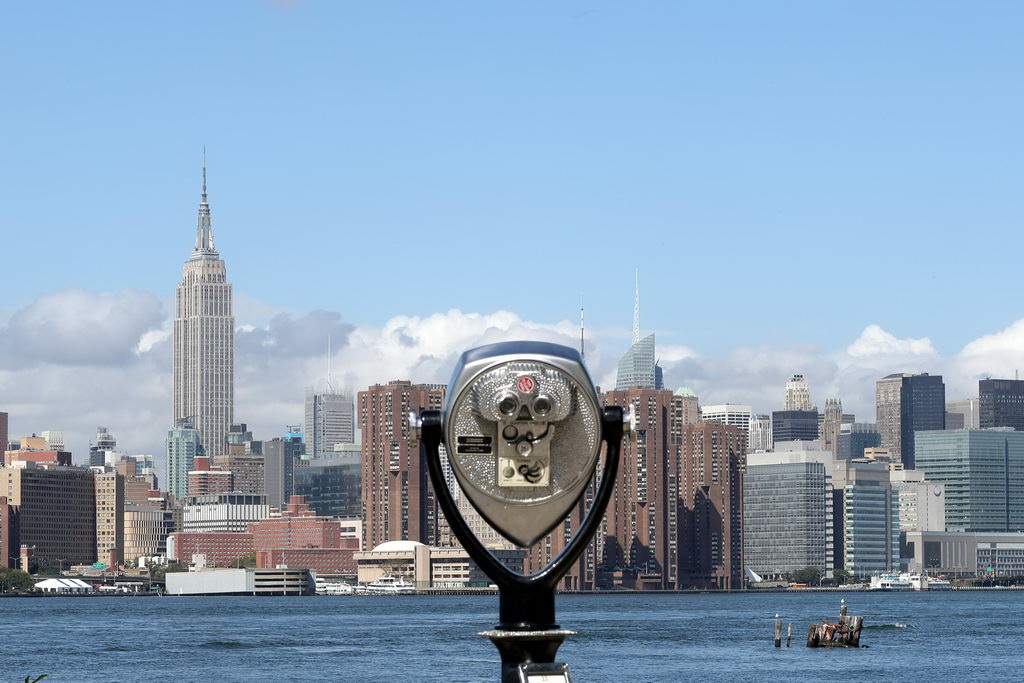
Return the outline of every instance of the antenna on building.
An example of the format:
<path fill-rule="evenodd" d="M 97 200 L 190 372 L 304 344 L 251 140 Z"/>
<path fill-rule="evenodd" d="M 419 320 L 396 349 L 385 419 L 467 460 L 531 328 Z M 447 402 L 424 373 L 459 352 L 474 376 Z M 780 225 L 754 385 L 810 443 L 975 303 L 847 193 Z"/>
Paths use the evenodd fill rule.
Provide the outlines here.
<path fill-rule="evenodd" d="M 640 328 L 639 323 L 640 305 L 639 292 L 638 267 L 635 270 L 635 299 L 633 317 L 632 339 L 632 343 L 637 343 L 640 339 Z"/>
<path fill-rule="evenodd" d="M 581 358 L 585 358 L 584 331 L 584 307 L 583 298 L 581 295 L 580 318 L 580 352 Z"/>
<path fill-rule="evenodd" d="M 332 335 L 328 334 L 327 339 L 327 384 L 328 392 L 333 392 L 333 389 L 331 381 L 331 336 Z"/>

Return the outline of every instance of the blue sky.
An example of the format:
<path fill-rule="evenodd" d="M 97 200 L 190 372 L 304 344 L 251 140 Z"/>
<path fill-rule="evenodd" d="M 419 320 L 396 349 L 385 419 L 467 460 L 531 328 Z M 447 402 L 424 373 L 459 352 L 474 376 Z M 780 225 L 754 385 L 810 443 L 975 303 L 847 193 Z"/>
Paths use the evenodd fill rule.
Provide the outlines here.
<path fill-rule="evenodd" d="M 977 378 L 1024 370 L 1024 294 L 1015 277 L 1024 202 L 1023 4 L 1016 2 L 366 2 L 230 2 L 6 2 L 0 12 L 0 61 L 5 67 L 0 123 L 0 224 L 4 240 L 0 308 L 0 409 L 11 412 L 12 433 L 65 428 L 80 454 L 97 424 L 109 425 L 129 450 L 159 452 L 170 415 L 169 302 L 193 243 L 203 145 L 207 145 L 214 232 L 236 293 L 238 323 L 237 419 L 255 424 L 264 439 L 301 419 L 301 391 L 323 375 L 325 336 L 335 335 L 335 370 L 352 389 L 397 377 L 443 382 L 463 347 L 514 335 L 572 343 L 580 296 L 586 299 L 592 371 L 606 386 L 628 341 L 634 268 L 640 267 L 643 331 L 656 330 L 667 382 L 695 387 L 702 401 L 750 403 L 761 412 L 779 408 L 785 378 L 797 371 L 809 377 L 815 403 L 837 395 L 864 420 L 873 418 L 873 380 L 894 371 L 944 372 L 950 399 L 976 394 Z"/>
<path fill-rule="evenodd" d="M 582 293 L 594 326 L 629 326 L 633 266 L 641 267 L 644 328 L 706 352 L 743 343 L 845 345 L 871 322 L 899 336 L 928 336 L 944 352 L 1014 321 L 1023 307 L 1007 256 L 1019 250 L 1024 171 L 1021 4 L 1010 2 L 959 3 L 405 2 L 253 2 L 6 3 L 0 45 L 6 70 L 0 216 L 8 255 L 1 306 L 15 308 L 41 293 L 71 286 L 113 291 L 130 285 L 169 297 L 191 245 L 202 145 L 208 145 L 215 234 L 236 290 L 275 307 L 337 310 L 350 322 L 378 324 L 396 314 L 509 309 L 529 319 L 553 322 L 574 316 Z"/>

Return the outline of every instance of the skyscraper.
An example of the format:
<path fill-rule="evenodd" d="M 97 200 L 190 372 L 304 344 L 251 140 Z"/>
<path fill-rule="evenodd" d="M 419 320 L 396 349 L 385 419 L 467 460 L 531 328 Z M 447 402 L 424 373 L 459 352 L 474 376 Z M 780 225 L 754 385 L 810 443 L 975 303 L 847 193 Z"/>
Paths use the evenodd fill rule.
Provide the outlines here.
<path fill-rule="evenodd" d="M 742 511 L 743 490 L 741 474 L 746 456 L 746 435 L 740 428 L 711 423 L 684 426 L 682 437 L 682 448 L 677 468 L 680 500 L 679 571 L 681 587 L 735 589 L 743 587 L 743 562 Z"/>
<path fill-rule="evenodd" d="M 410 381 L 394 380 L 385 385 L 375 385 L 358 393 L 358 419 L 362 445 L 362 469 L 361 476 L 363 532 L 363 548 L 373 548 L 382 543 L 394 540 L 409 540 L 436 546 L 439 536 L 439 510 L 428 478 L 425 455 L 422 449 L 409 443 L 409 412 L 427 409 L 440 410 L 444 401 L 444 387 L 435 385 L 413 385 Z"/>
<path fill-rule="evenodd" d="M 214 246 L 206 186 L 206 169 L 204 163 L 195 248 L 184 266 L 182 280 L 176 290 L 176 315 L 174 323 L 174 394 L 173 423 L 190 417 L 209 456 L 216 457 L 226 452 L 226 435 L 233 420 L 234 398 L 234 322 L 232 310 L 232 288 L 227 282 L 225 265 Z"/>
<path fill-rule="evenodd" d="M 1002 427 L 982 430 L 928 431 L 920 432 L 916 441 L 916 463 L 926 480 L 944 485 L 945 509 L 945 523 L 947 531 L 980 532 L 1024 532 L 1024 449 L 1024 433 Z"/>
<path fill-rule="evenodd" d="M 167 492 L 179 500 L 184 498 L 187 494 L 187 484 L 188 472 L 192 470 L 195 457 L 204 455 L 200 439 L 200 432 L 193 427 L 193 422 L 186 417 L 178 421 L 174 429 L 169 430 L 166 442 L 166 459 L 167 475 L 166 480 Z"/>
<path fill-rule="evenodd" d="M 1017 431 L 1024 431 L 1024 380 L 994 379 L 984 379 L 979 381 L 979 401 L 980 413 L 979 426 L 983 429 L 997 427 L 1011 427 Z"/>
<path fill-rule="evenodd" d="M 653 389 L 663 389 L 663 380 L 661 370 L 657 363 L 655 352 L 655 337 L 654 333 L 644 338 L 640 339 L 639 314 L 639 289 L 637 280 L 633 321 L 633 331 L 632 344 L 620 360 L 618 366 L 615 390 L 620 391 L 633 387 Z"/>
<path fill-rule="evenodd" d="M 620 406 L 627 412 L 631 407 L 636 418 L 636 427 L 622 438 L 621 462 L 617 476 L 617 485 L 606 515 L 605 534 L 600 562 L 604 571 L 620 572 L 611 583 L 622 582 L 626 587 L 648 589 L 680 589 L 678 564 L 681 510 L 679 462 L 684 423 L 684 398 L 663 390 L 633 388 L 627 391 L 607 391 L 602 397 L 603 404 Z"/>
<path fill-rule="evenodd" d="M 806 451 L 783 451 L 748 455 L 747 468 L 743 476 L 744 565 L 764 576 L 772 576 L 814 566 L 824 575 L 834 569 L 833 498 L 831 476 L 831 459 L 820 458 L 820 452 Z"/>
<path fill-rule="evenodd" d="M 89 454 L 89 466 L 104 466 L 106 462 L 106 452 L 116 450 L 116 440 L 106 427 L 97 427 L 97 433 L 95 442 L 90 445 Z"/>
<path fill-rule="evenodd" d="M 799 374 L 795 374 L 787 382 L 785 387 L 784 408 L 787 411 L 807 411 L 812 410 L 812 405 L 810 399 L 809 386 L 803 375 Z"/>
<path fill-rule="evenodd" d="M 816 409 L 810 410 L 795 410 L 773 411 L 772 416 L 772 430 L 773 444 L 786 441 L 807 440 L 816 440 L 818 436 L 818 419 L 819 415 Z"/>
<path fill-rule="evenodd" d="M 842 404 L 840 399 L 826 399 L 823 419 L 819 430 L 823 448 L 831 452 L 835 455 L 837 451 L 838 439 L 843 421 Z"/>
<path fill-rule="evenodd" d="M 905 469 L 914 469 L 914 432 L 945 429 L 945 387 L 941 376 L 937 375 L 903 373 L 889 375 L 876 382 L 876 420 L 882 447 L 889 449 L 892 454 L 899 457 Z"/>
<path fill-rule="evenodd" d="M 306 390 L 304 431 L 307 447 L 307 454 L 316 459 L 330 458 L 333 454 L 335 444 L 354 444 L 354 404 L 351 394 L 334 391 L 329 384 L 325 391 L 316 391 L 311 388 Z"/>

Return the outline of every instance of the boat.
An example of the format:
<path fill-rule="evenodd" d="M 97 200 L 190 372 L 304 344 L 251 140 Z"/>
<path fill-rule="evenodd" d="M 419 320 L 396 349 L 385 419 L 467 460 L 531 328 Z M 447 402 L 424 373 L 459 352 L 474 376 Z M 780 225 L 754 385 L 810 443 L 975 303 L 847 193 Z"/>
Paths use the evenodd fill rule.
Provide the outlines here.
<path fill-rule="evenodd" d="M 945 590 L 951 590 L 951 585 L 949 581 L 944 579 L 930 577 L 924 574 L 916 573 L 904 573 L 900 575 L 900 580 L 907 581 L 911 584 L 913 590 L 922 591 L 934 590 L 938 591 Z"/>
<path fill-rule="evenodd" d="M 352 585 L 342 582 L 326 582 L 318 581 L 316 585 L 316 593 L 319 595 L 350 595 L 355 593 L 355 589 Z"/>
<path fill-rule="evenodd" d="M 914 589 L 913 584 L 908 580 L 897 574 L 872 575 L 868 590 L 879 591 L 888 591 L 895 592 L 910 591 Z"/>
<path fill-rule="evenodd" d="M 387 575 L 381 577 L 370 583 L 360 587 L 359 592 L 364 594 L 375 595 L 407 595 L 416 593 L 416 589 L 414 585 L 403 578 Z"/>

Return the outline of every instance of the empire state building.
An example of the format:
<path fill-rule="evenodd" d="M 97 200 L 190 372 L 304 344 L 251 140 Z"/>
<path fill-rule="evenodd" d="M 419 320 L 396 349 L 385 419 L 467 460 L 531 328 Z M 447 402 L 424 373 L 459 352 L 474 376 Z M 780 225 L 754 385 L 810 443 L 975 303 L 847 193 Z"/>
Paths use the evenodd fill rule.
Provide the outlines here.
<path fill-rule="evenodd" d="M 225 265 L 214 246 L 206 187 L 206 169 L 204 163 L 195 247 L 190 257 L 184 264 L 182 280 L 176 291 L 176 315 L 174 323 L 174 420 L 177 427 L 187 418 L 200 433 L 201 442 L 208 456 L 217 456 L 226 452 L 226 435 L 234 417 L 234 319 L 232 309 L 232 287 L 227 282 Z"/>

